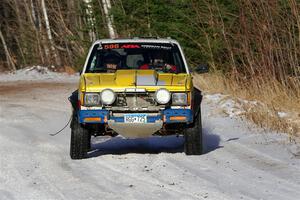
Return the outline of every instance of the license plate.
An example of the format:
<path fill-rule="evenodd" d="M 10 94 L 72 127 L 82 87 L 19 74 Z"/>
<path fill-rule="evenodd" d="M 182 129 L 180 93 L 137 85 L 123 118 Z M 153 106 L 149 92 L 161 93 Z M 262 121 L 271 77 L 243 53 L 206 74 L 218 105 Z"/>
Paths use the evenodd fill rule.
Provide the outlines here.
<path fill-rule="evenodd" d="M 145 114 L 125 114 L 124 117 L 124 122 L 127 123 L 147 123 L 147 115 Z"/>

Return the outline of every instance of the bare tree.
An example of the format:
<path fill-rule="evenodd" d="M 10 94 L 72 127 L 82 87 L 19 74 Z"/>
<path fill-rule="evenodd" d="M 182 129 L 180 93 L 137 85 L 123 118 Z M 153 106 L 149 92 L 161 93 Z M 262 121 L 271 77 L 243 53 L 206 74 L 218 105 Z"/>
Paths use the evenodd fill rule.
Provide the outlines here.
<path fill-rule="evenodd" d="M 96 39 L 95 26 L 95 19 L 93 15 L 94 15 L 93 10 L 93 8 L 91 4 L 92 3 L 91 0 L 83 0 L 86 6 L 86 10 L 85 8 L 87 18 L 87 22 L 89 26 L 89 34 L 90 40 L 91 42 L 95 40 Z"/>
<path fill-rule="evenodd" d="M 45 0 L 41 0 L 41 4 L 44 17 L 46 29 L 47 35 L 50 43 L 50 47 L 52 51 L 55 61 L 56 65 L 60 66 L 61 64 L 60 58 L 58 57 L 57 52 L 55 48 L 54 40 L 53 39 L 50 26 L 48 16 L 46 7 L 45 2 Z"/>
<path fill-rule="evenodd" d="M 15 71 L 16 69 L 16 67 L 10 54 L 8 50 L 7 45 L 5 41 L 4 37 L 1 30 L 1 26 L 0 28 L 0 37 L 2 44 L 4 48 L 5 53 L 8 64 L 10 66 L 11 70 Z"/>
<path fill-rule="evenodd" d="M 110 0 L 102 0 L 102 3 L 105 15 L 107 25 L 109 34 L 110 39 L 111 38 L 116 38 L 117 36 L 116 30 L 115 29 L 113 25 L 113 15 L 112 15 L 109 13 L 111 9 L 111 4 Z"/>

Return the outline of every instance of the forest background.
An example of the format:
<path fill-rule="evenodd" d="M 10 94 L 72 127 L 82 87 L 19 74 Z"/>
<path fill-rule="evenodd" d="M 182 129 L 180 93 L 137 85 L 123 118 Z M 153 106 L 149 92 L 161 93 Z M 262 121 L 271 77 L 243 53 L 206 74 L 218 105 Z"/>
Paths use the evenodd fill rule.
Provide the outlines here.
<path fill-rule="evenodd" d="M 0 7 L 0 71 L 14 71 L 31 65 L 54 66 L 54 70 L 63 71 L 70 66 L 77 70 L 81 68 L 91 43 L 97 39 L 115 37 L 121 38 L 136 37 L 170 37 L 179 41 L 184 48 L 185 54 L 191 67 L 206 63 L 210 64 L 211 72 L 205 75 L 195 75 L 195 81 L 204 91 L 226 93 L 238 98 L 262 102 L 254 107 L 246 107 L 246 116 L 257 124 L 284 131 L 294 135 L 299 133 L 300 99 L 300 0 L 150 0 L 1 0 Z M 293 113 L 294 120 L 285 120 L 276 113 L 283 111 Z"/>

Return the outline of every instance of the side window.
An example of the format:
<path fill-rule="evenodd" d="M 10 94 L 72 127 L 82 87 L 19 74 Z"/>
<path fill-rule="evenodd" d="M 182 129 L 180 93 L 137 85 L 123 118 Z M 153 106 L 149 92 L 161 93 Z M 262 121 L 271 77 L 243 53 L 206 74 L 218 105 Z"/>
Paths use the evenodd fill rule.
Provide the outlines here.
<path fill-rule="evenodd" d="M 179 67 L 180 67 L 180 60 L 178 54 L 179 53 L 175 53 L 173 54 L 174 58 L 174 64 Z"/>
<path fill-rule="evenodd" d="M 97 49 L 99 46 L 99 44 L 96 44 L 93 48 L 93 49 L 88 59 L 87 68 L 86 67 L 86 72 L 90 72 L 94 70 L 96 68 L 97 58 Z"/>
<path fill-rule="evenodd" d="M 183 64 L 181 57 L 178 52 L 174 53 L 173 54 L 174 62 L 175 66 L 177 66 L 179 70 L 180 73 L 185 73 L 186 71 Z"/>
<path fill-rule="evenodd" d="M 127 55 L 126 62 L 127 66 L 131 69 L 136 69 L 140 66 L 144 64 L 144 58 L 142 54 L 134 54 L 130 55 Z"/>
<path fill-rule="evenodd" d="M 90 67 L 90 71 L 91 71 L 95 70 L 96 66 L 97 57 L 96 54 L 94 54 L 91 61 Z"/>

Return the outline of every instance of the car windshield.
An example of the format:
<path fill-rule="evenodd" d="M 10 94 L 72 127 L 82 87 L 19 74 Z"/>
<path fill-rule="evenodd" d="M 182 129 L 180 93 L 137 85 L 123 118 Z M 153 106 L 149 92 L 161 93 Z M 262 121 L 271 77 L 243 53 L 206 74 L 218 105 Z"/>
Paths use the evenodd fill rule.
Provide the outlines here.
<path fill-rule="evenodd" d="M 92 51 L 87 64 L 86 72 L 91 73 L 106 73 L 104 72 L 112 73 L 120 69 L 135 69 L 140 70 L 151 69 L 155 70 L 160 73 L 187 73 L 179 50 L 177 44 L 165 43 L 110 43 L 108 44 L 99 44 L 95 45 Z"/>

